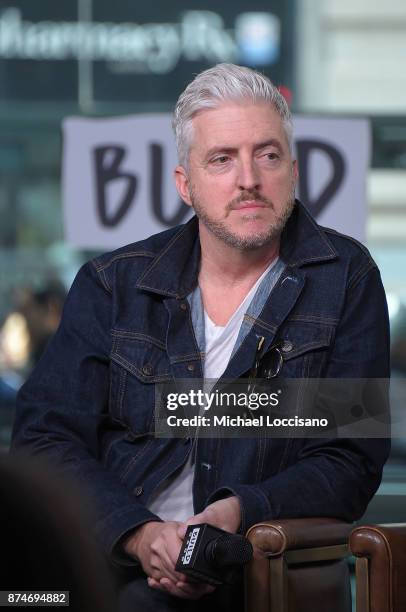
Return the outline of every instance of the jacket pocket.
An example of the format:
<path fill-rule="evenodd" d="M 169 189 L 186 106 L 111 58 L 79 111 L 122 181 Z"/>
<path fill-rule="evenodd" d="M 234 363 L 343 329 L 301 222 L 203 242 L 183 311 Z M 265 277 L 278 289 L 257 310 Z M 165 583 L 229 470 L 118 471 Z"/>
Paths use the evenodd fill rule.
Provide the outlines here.
<path fill-rule="evenodd" d="M 160 341 L 140 334 L 127 334 L 122 331 L 120 336 L 115 335 L 111 354 L 110 413 L 113 420 L 125 426 L 137 436 L 154 432 L 155 384 L 171 380 L 170 366 L 165 347 Z"/>
<path fill-rule="evenodd" d="M 322 376 L 323 367 L 331 345 L 333 340 L 335 328 L 333 325 L 323 325 L 301 321 L 288 323 L 281 329 L 279 334 L 273 345 L 278 348 L 283 360 L 283 364 L 279 374 L 286 378 L 298 378 L 318 377 Z"/>

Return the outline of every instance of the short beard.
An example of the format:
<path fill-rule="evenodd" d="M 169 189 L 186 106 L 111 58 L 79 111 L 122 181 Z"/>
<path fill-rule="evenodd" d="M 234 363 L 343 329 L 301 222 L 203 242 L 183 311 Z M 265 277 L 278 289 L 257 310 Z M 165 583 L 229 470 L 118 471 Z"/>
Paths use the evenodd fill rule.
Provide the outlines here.
<path fill-rule="evenodd" d="M 264 231 L 255 233 L 245 236 L 240 236 L 233 233 L 228 229 L 222 220 L 213 220 L 207 213 L 201 205 L 198 198 L 192 189 L 191 198 L 193 207 L 196 214 L 199 219 L 211 233 L 226 244 L 243 252 L 252 251 L 272 243 L 279 238 L 293 210 L 295 202 L 295 197 L 293 192 L 280 215 L 276 215 L 272 224 Z M 245 216 L 247 220 L 250 218 L 254 219 L 257 214 L 248 212 Z M 231 202 L 226 209 L 229 210 L 233 207 Z M 258 197 L 254 199 L 260 199 L 264 201 L 263 198 Z M 268 201 L 267 205 L 272 206 Z"/>

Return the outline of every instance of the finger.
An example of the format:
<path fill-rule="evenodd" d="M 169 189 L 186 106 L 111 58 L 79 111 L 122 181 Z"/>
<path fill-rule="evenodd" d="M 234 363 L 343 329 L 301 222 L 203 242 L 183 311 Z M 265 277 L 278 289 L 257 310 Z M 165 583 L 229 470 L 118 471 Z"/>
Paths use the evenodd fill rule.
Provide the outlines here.
<path fill-rule="evenodd" d="M 176 588 L 176 584 L 167 578 L 161 578 L 159 581 L 149 577 L 147 580 L 150 587 L 157 590 L 164 592 L 169 593 L 175 596 L 185 598 L 185 596 L 181 590 Z"/>
<path fill-rule="evenodd" d="M 183 574 L 173 570 L 169 558 L 166 563 L 163 558 L 155 555 L 151 559 L 150 567 L 146 569 L 149 576 L 159 581 L 162 577 L 167 577 L 175 583 L 179 581 L 187 581 L 187 577 Z"/>
<path fill-rule="evenodd" d="M 193 525 L 205 522 L 204 517 L 205 519 L 205 511 L 202 512 L 196 515 L 190 517 L 186 520 L 184 524 L 188 526 L 191 525 Z"/>
<path fill-rule="evenodd" d="M 161 558 L 162 564 L 162 577 L 166 576 L 175 583 L 179 581 L 184 581 L 186 578 L 184 574 L 177 572 L 174 568 L 174 564 L 170 558 L 168 554 L 163 554 Z"/>
<path fill-rule="evenodd" d="M 203 521 L 216 526 L 217 524 L 222 522 L 221 517 L 218 516 L 218 512 L 211 506 L 209 505 L 201 514 L 200 516 L 205 519 Z"/>
<path fill-rule="evenodd" d="M 177 582 L 176 587 L 184 592 L 187 597 L 191 599 L 197 599 L 207 594 L 211 593 L 215 590 L 214 586 L 204 583 L 195 583 Z"/>
<path fill-rule="evenodd" d="M 185 575 L 175 570 L 175 566 L 179 555 L 180 546 L 178 541 L 173 542 L 175 543 L 168 542 L 165 548 L 162 548 L 160 552 L 160 557 L 163 575 L 165 575 L 174 582 L 181 581 L 185 579 Z"/>
<path fill-rule="evenodd" d="M 176 584 L 167 578 L 162 578 L 160 581 L 160 585 L 162 589 L 163 589 L 172 595 L 183 599 L 190 599 L 190 598 L 186 592 L 176 586 Z"/>
<path fill-rule="evenodd" d="M 165 556 L 165 563 L 175 572 L 175 567 L 179 556 L 182 544 L 180 539 L 175 532 L 169 536 L 167 541 L 164 552 Z"/>
<path fill-rule="evenodd" d="M 166 542 L 164 545 L 158 548 L 154 544 L 153 552 L 151 555 L 150 565 L 153 571 L 146 572 L 148 574 L 155 578 L 159 579 L 165 576 L 167 577 L 175 583 L 184 578 L 184 575 L 175 570 L 175 565 L 177 560 L 177 556 L 172 559 L 168 550 L 168 543 L 171 550 L 170 543 Z M 175 546 L 180 549 L 180 544 L 176 540 Z"/>
<path fill-rule="evenodd" d="M 146 572 L 148 575 L 158 581 L 164 576 L 168 574 L 168 570 L 166 569 L 166 565 L 163 560 L 162 557 L 154 553 L 151 555 L 149 571 Z M 178 579 L 174 576 L 174 581 L 175 583 Z"/>
<path fill-rule="evenodd" d="M 180 539 L 184 539 L 187 529 L 188 526 L 187 523 L 184 523 L 179 526 L 177 531 L 177 535 Z"/>
<path fill-rule="evenodd" d="M 151 577 L 148 577 L 147 580 L 148 586 L 155 589 L 160 590 L 164 590 L 161 586 L 159 580 L 157 580 Z"/>

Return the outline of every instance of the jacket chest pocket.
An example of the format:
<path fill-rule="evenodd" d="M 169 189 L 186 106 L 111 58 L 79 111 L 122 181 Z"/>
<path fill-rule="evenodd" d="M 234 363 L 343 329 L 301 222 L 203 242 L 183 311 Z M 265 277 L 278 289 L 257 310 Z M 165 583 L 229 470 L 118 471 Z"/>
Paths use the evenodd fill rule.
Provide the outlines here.
<path fill-rule="evenodd" d="M 154 432 L 155 383 L 168 381 L 172 379 L 168 357 L 164 345 L 155 339 L 134 337 L 115 337 L 111 354 L 111 373 L 109 406 L 110 414 L 113 420 L 130 429 L 134 434 L 139 435 Z"/>
<path fill-rule="evenodd" d="M 285 378 L 296 378 L 323 377 L 323 369 L 334 335 L 334 326 L 320 325 L 310 323 L 296 322 L 288 324 L 281 329 L 279 334 L 273 345 L 278 351 L 281 358 L 281 366 L 279 374 Z M 259 377 L 266 376 L 266 364 L 269 353 L 267 353 L 261 361 L 261 367 L 259 373 Z M 273 363 L 278 356 L 272 355 Z"/>

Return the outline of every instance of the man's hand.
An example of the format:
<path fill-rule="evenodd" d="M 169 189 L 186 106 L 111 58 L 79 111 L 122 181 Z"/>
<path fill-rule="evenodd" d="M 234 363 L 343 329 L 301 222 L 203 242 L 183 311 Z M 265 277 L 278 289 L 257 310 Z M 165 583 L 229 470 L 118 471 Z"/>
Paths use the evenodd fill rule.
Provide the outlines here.
<path fill-rule="evenodd" d="M 140 562 L 144 571 L 148 577 L 148 583 L 150 587 L 165 591 L 180 598 L 197 599 L 203 595 L 214 590 L 212 586 L 201 583 L 193 583 L 183 574 L 176 571 L 175 567 L 182 543 L 182 537 L 177 533 L 182 524 L 175 522 L 157 522 L 153 521 L 144 524 L 135 530 L 124 542 L 124 548 L 125 552 Z"/>
<path fill-rule="evenodd" d="M 206 523 L 232 533 L 236 533 L 240 527 L 241 521 L 241 508 L 239 500 L 235 495 L 215 502 L 206 507 L 205 510 L 198 514 L 189 518 L 184 524 L 179 527 L 177 532 L 179 537 L 183 538 L 186 532 L 187 526 L 202 523 Z"/>
<path fill-rule="evenodd" d="M 126 553 L 140 561 L 145 574 L 159 581 L 163 576 L 175 581 L 181 580 L 185 576 L 175 571 L 175 565 L 178 557 L 182 542 L 177 533 L 179 527 L 179 523 L 170 521 L 166 522 L 160 522 L 152 521 L 144 524 L 139 527 L 128 537 L 124 543 L 124 549 Z"/>
<path fill-rule="evenodd" d="M 148 578 L 148 583 L 150 587 L 170 593 L 170 594 L 183 599 L 198 600 L 204 595 L 211 593 L 215 590 L 215 587 L 202 582 L 193 581 L 179 581 L 175 583 L 167 578 L 163 578 L 158 582 L 152 578 Z"/>

